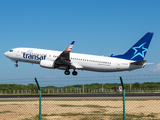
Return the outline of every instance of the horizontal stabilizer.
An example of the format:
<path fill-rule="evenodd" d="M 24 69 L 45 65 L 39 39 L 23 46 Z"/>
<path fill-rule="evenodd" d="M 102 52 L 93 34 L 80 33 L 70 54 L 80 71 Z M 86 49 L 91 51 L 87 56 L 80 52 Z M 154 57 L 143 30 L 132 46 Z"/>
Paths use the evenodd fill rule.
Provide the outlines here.
<path fill-rule="evenodd" d="M 156 63 L 146 63 L 146 65 L 149 65 L 154 64 Z"/>
<path fill-rule="evenodd" d="M 140 61 L 133 62 L 130 64 L 138 65 L 142 65 L 148 60 L 144 60 Z"/>

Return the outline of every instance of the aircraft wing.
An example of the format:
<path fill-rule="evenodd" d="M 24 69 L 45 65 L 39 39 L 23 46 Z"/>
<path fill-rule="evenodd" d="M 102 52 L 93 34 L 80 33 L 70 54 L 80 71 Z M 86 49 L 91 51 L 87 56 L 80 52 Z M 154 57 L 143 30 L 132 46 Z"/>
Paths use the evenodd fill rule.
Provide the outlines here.
<path fill-rule="evenodd" d="M 69 45 L 65 51 L 63 51 L 55 61 L 57 64 L 66 63 L 70 63 L 70 53 L 74 44 L 75 41 L 73 40 L 70 45 Z"/>
<path fill-rule="evenodd" d="M 74 44 L 75 41 L 73 40 L 70 45 L 69 45 L 65 51 L 63 51 L 55 61 L 55 64 L 58 66 L 62 66 L 60 65 L 66 66 L 70 68 L 77 69 L 79 69 L 84 68 L 82 66 L 76 63 L 71 63 L 70 57 L 70 53 Z"/>

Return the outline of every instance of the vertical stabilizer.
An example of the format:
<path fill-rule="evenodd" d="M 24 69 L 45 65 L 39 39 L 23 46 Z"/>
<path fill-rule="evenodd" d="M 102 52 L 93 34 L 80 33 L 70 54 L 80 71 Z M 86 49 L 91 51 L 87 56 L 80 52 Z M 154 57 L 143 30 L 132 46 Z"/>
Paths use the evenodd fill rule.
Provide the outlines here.
<path fill-rule="evenodd" d="M 120 58 L 130 60 L 136 61 L 140 61 L 144 60 L 144 58 L 145 56 L 151 41 L 152 37 L 153 37 L 153 33 L 147 32 L 149 33 L 147 33 L 134 45 L 125 53 L 121 55 L 111 55 L 111 57 Z"/>

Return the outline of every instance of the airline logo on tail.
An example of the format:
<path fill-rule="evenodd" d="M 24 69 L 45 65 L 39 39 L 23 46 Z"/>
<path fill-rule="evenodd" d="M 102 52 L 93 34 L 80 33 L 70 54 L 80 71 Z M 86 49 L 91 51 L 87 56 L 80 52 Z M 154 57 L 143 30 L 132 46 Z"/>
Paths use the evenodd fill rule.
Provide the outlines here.
<path fill-rule="evenodd" d="M 72 41 L 72 42 L 65 51 L 66 52 L 71 52 L 73 46 L 75 41 Z"/>
<path fill-rule="evenodd" d="M 112 53 L 111 57 L 119 58 L 124 59 L 136 61 L 140 61 L 144 60 L 144 58 L 148 49 L 150 43 L 153 36 L 153 35 L 154 34 L 149 32 L 147 33 L 134 45 L 125 53 L 121 55 L 113 55 Z"/>
<path fill-rule="evenodd" d="M 146 53 L 148 49 L 143 47 L 145 46 L 144 45 L 147 43 L 145 43 L 141 44 L 141 45 L 137 47 L 135 47 L 131 48 L 135 50 L 134 55 L 131 59 L 132 59 L 138 56 L 139 54 L 143 59 L 145 56 L 145 51 Z"/>

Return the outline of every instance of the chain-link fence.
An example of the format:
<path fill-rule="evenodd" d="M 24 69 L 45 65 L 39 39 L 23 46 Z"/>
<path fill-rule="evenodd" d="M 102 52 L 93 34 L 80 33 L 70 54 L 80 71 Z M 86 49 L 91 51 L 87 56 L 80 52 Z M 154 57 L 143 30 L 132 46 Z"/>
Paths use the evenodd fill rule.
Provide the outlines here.
<path fill-rule="evenodd" d="M 42 120 L 118 120 L 123 119 L 123 103 L 122 98 L 97 98 L 99 99 L 93 98 L 59 98 L 53 99 L 55 98 L 43 99 L 42 97 Z M 0 103 L 0 120 L 37 120 L 39 119 L 38 115 L 39 113 L 39 103 L 38 99 L 22 99 L 18 98 L 20 99 L 9 99 L 1 100 Z M 126 98 L 126 119 L 133 120 L 148 120 L 152 119 L 155 120 L 159 120 L 160 118 L 160 98 L 156 97 L 145 97 L 137 98 L 131 97 L 133 98 Z"/>
<path fill-rule="evenodd" d="M 65 87 L 59 87 L 52 89 L 47 89 L 42 87 L 42 103 L 41 110 L 42 116 L 42 120 L 119 120 L 123 119 L 123 105 L 122 92 L 116 92 L 116 88 L 111 90 L 108 85 L 106 89 L 105 83 L 102 83 L 99 88 L 95 87 L 96 88 L 87 88 L 87 85 L 80 85 L 83 87 L 77 87 L 75 88 L 71 87 L 70 89 Z M 38 93 L 38 89 L 30 84 L 29 86 L 34 89 L 22 89 L 23 86 L 21 86 L 21 89 L 11 88 L 13 89 L 8 89 L 1 86 L 0 89 L 0 120 L 39 120 L 39 106 Z M 158 82 L 155 87 L 149 88 L 145 87 L 139 88 L 142 86 L 140 85 L 136 88 L 131 85 L 126 89 L 126 94 L 137 94 L 139 97 L 126 97 L 125 105 L 126 111 L 125 109 L 126 115 L 126 120 L 160 120 L 160 96 L 151 96 L 145 97 L 145 94 L 160 93 L 158 85 L 160 84 Z M 34 83 L 34 78 L 28 80 L 24 79 L 26 83 Z M 78 95 L 75 97 L 60 97 L 65 94 L 68 95 Z M 15 84 L 24 83 L 23 79 L 15 81 Z M 7 85 L 11 81 L 3 80 L 1 81 Z M 115 79 L 118 81 L 113 81 L 114 83 L 118 83 L 118 87 L 120 82 L 117 80 L 118 78 Z M 44 85 L 42 83 L 44 79 L 40 79 L 40 85 Z M 56 81 L 51 81 L 47 84 L 51 86 L 50 83 L 54 83 Z M 87 97 L 87 96 L 94 94 L 95 97 Z M 100 94 L 102 94 L 100 98 L 95 96 Z M 114 97 L 107 97 L 113 93 Z M 43 96 L 44 95 L 50 95 L 50 97 Z M 21 95 L 27 95 L 22 98 Z M 70 80 L 73 81 L 73 78 Z M 100 84 L 101 82 L 99 77 Z M 104 79 L 101 80 L 104 81 Z M 93 83 L 93 81 L 90 82 Z M 85 95 L 85 97 L 82 96 Z M 9 85 L 12 86 L 14 85 Z"/>
<path fill-rule="evenodd" d="M 114 93 L 116 94 L 120 94 L 120 92 L 118 92 L 114 89 L 101 89 L 103 88 L 95 89 L 86 88 L 84 89 L 78 89 L 74 88 L 76 89 L 42 89 L 42 94 L 44 95 L 49 94 L 47 95 L 54 94 L 110 94 Z M 0 90 L 0 95 L 36 95 L 40 92 L 37 90 Z M 125 90 L 127 94 L 128 93 L 160 93 L 160 88 L 155 88 L 150 90 L 142 88 L 135 88 L 131 90 L 127 89 Z"/>

